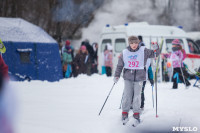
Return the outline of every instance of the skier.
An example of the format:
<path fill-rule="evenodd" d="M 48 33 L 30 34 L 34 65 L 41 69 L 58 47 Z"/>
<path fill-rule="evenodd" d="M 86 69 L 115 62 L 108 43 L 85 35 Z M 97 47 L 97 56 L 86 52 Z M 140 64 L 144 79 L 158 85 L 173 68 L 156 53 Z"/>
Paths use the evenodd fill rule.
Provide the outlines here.
<path fill-rule="evenodd" d="M 146 80 L 146 70 L 145 66 L 148 58 L 154 58 L 154 51 L 155 50 L 157 50 L 156 55 L 157 57 L 160 53 L 159 48 L 157 44 L 156 43 L 152 50 L 148 49 L 143 46 L 139 46 L 139 39 L 135 36 L 130 36 L 128 39 L 129 46 L 125 49 L 123 51 L 120 57 L 119 58 L 117 67 L 115 73 L 114 78 L 114 82 L 117 83 L 120 77 L 123 68 L 124 68 L 123 72 L 124 84 L 125 84 L 122 105 L 122 120 L 124 125 L 128 120 L 128 113 L 130 109 L 131 102 L 133 99 L 133 116 L 139 123 L 140 119 L 140 113 L 141 98 L 142 82 Z"/>
<path fill-rule="evenodd" d="M 170 58 L 171 62 L 172 60 L 173 71 L 172 82 L 173 80 L 173 85 L 172 89 L 177 89 L 178 87 L 179 80 L 184 83 L 185 83 L 187 88 L 191 85 L 187 78 L 188 78 L 189 75 L 187 73 L 185 69 L 183 64 L 183 60 L 186 58 L 186 54 L 184 49 L 182 49 L 181 43 L 179 39 L 174 39 L 172 42 L 172 53 L 166 54 L 163 55 L 164 58 Z"/>
<path fill-rule="evenodd" d="M 140 107 L 143 111 L 144 107 L 144 102 L 145 100 L 144 91 L 146 83 L 146 81 L 148 78 L 151 84 L 152 87 L 154 85 L 153 74 L 152 68 L 151 65 L 151 59 L 148 59 L 145 67 L 148 68 L 148 71 L 146 71 L 146 80 L 144 81 L 143 82 L 141 96 L 141 106 Z M 145 46 L 144 42 L 143 41 L 142 36 L 138 36 L 139 42 L 139 47 L 144 46 Z M 133 109 L 133 108 L 131 103 L 131 108 L 129 109 Z"/>
<path fill-rule="evenodd" d="M 152 68 L 151 65 L 151 59 L 148 59 L 146 64 L 146 68 L 148 68 L 148 71 L 146 73 L 146 80 L 149 79 L 149 80 L 151 84 L 152 87 L 154 85 L 153 74 Z M 145 96 L 144 95 L 144 91 L 146 83 L 146 82 L 147 81 L 143 81 L 143 83 L 141 95 L 141 104 L 140 108 L 143 109 L 144 107 Z M 138 36 L 139 42 L 139 47 L 144 46 L 146 45 L 144 44 L 142 36 Z"/>
<path fill-rule="evenodd" d="M 186 57 L 186 55 L 184 51 L 183 49 L 182 51 L 181 43 L 179 39 L 174 39 L 172 42 L 172 52 L 170 58 L 172 60 L 173 70 L 173 85 L 172 89 L 177 89 L 178 87 L 178 80 L 182 80 L 180 81 L 185 82 L 185 83 L 188 88 L 191 85 L 189 81 L 188 81 L 186 76 L 183 73 L 183 76 L 181 72 L 183 69 L 182 70 L 183 66 L 183 61 Z M 185 78 L 185 81 L 184 80 Z"/>

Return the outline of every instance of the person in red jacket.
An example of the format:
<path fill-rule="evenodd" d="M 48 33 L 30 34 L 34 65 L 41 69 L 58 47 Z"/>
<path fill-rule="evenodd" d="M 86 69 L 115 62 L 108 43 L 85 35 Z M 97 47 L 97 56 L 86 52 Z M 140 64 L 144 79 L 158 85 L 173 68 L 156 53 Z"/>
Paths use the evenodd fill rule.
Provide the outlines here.
<path fill-rule="evenodd" d="M 8 67 L 5 63 L 1 55 L 0 56 L 0 73 L 4 78 L 8 77 Z"/>
<path fill-rule="evenodd" d="M 15 111 L 14 113 L 15 107 L 15 101 L 14 96 L 12 90 L 12 88 L 8 85 L 7 80 L 9 78 L 8 75 L 8 67 L 5 63 L 1 55 L 0 56 L 0 133 L 14 133 L 14 116 L 13 118 Z"/>

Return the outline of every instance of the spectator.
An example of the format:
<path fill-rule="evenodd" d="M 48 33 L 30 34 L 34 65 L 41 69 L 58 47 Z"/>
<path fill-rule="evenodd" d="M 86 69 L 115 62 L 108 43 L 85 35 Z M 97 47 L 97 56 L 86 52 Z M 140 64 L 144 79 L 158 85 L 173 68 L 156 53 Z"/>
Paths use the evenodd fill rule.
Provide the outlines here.
<path fill-rule="evenodd" d="M 113 58 L 112 47 L 110 43 L 107 43 L 107 49 L 108 50 L 104 51 L 104 58 L 106 70 L 106 75 L 108 76 L 112 76 L 113 61 Z"/>
<path fill-rule="evenodd" d="M 75 77 L 79 75 L 77 74 L 87 74 L 89 75 L 88 71 L 88 67 L 91 62 L 90 57 L 86 48 L 86 46 L 82 45 L 77 55 L 75 56 L 74 61 L 74 63 L 73 61 L 76 70 L 76 74 Z"/>
<path fill-rule="evenodd" d="M 94 62 L 94 52 L 93 48 L 90 44 L 88 39 L 86 39 L 86 40 L 82 42 L 81 46 L 84 46 L 82 45 L 86 46 L 86 48 L 90 57 L 90 61 L 91 60 L 89 64 L 88 65 L 88 71 L 87 69 L 88 73 L 87 71 L 88 75 L 89 75 L 93 74 L 91 73 L 92 65 Z"/>
<path fill-rule="evenodd" d="M 63 59 L 63 69 L 64 77 L 67 78 L 71 77 L 72 73 L 72 67 L 71 66 L 73 58 L 72 57 L 72 47 L 70 45 L 70 41 L 68 40 L 67 39 L 63 53 L 63 57 L 62 55 Z"/>
<path fill-rule="evenodd" d="M 94 73 L 98 73 L 98 68 L 97 70 L 98 62 L 98 44 L 97 43 L 93 43 L 92 47 L 93 46 L 94 54 L 93 58 L 94 56 L 94 61 L 92 65 L 92 75 Z"/>
<path fill-rule="evenodd" d="M 7 86 L 8 74 L 8 67 L 5 63 L 3 59 L 0 54 L 0 133 L 13 133 L 14 131 L 14 120 L 15 106 L 14 102 L 15 104 L 16 99 L 14 99 L 14 96 L 11 88 Z"/>
<path fill-rule="evenodd" d="M 0 71 L 3 76 L 4 77 L 8 77 L 8 67 L 5 63 L 1 55 L 0 56 Z"/>

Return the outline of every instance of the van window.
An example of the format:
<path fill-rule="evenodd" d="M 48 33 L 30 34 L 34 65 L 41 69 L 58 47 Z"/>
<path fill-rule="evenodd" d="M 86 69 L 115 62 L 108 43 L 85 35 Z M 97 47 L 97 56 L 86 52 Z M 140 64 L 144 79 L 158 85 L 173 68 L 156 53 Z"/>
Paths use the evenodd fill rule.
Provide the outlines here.
<path fill-rule="evenodd" d="M 115 52 L 119 53 L 123 51 L 121 50 L 124 50 L 126 47 L 126 40 L 124 39 L 116 39 L 115 42 Z"/>
<path fill-rule="evenodd" d="M 195 42 L 200 48 L 200 40 L 196 40 Z"/>
<path fill-rule="evenodd" d="M 187 39 L 189 49 L 190 53 L 192 53 L 196 54 L 200 53 L 199 50 L 198 46 L 191 40 L 189 39 Z"/>
<path fill-rule="evenodd" d="M 109 43 L 112 45 L 111 39 L 104 39 L 102 42 L 101 47 L 101 51 L 102 53 L 105 49 L 106 44 Z"/>
<path fill-rule="evenodd" d="M 172 52 L 172 41 L 175 39 L 166 39 L 166 51 L 168 52 Z M 181 39 L 179 39 L 181 43 L 182 48 L 184 49 L 183 40 Z"/>
<path fill-rule="evenodd" d="M 20 59 L 21 63 L 30 63 L 30 52 L 22 52 L 18 53 L 20 54 Z"/>

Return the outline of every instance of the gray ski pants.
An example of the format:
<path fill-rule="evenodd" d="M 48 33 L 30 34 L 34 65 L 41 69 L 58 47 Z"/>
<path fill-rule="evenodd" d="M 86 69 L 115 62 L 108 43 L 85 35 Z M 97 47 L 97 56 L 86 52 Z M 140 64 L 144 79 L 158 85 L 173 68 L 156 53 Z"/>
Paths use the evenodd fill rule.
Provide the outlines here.
<path fill-rule="evenodd" d="M 125 112 L 129 112 L 131 105 L 132 99 L 133 101 L 133 106 L 132 104 L 133 109 L 133 113 L 139 113 L 141 104 L 141 97 L 142 85 L 143 81 L 137 82 L 132 81 L 128 80 L 124 80 L 124 85 L 125 83 L 123 95 L 122 107 L 122 111 Z"/>

